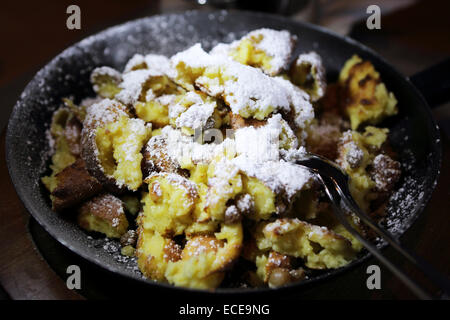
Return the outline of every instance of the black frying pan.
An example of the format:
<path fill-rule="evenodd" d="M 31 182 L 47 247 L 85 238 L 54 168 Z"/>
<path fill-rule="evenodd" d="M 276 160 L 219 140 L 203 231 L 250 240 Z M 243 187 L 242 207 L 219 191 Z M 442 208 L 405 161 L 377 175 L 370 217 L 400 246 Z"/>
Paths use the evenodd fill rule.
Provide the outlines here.
<path fill-rule="evenodd" d="M 330 80 L 335 80 L 340 69 L 348 58 L 355 54 L 371 61 L 380 73 L 389 90 L 394 92 L 399 102 L 399 115 L 388 120 L 383 124 L 391 129 L 390 139 L 394 149 L 400 152 L 401 161 L 405 164 L 403 178 L 389 203 L 387 229 L 399 237 L 407 230 L 422 211 L 430 198 L 437 181 L 441 159 L 441 146 L 438 129 L 432 118 L 428 105 L 414 85 L 373 51 L 349 38 L 339 36 L 323 28 L 270 15 L 244 12 L 194 12 L 150 17 L 134 21 L 109 29 L 75 44 L 57 56 L 38 73 L 25 89 L 15 107 L 10 118 L 6 138 L 6 155 L 9 172 L 18 194 L 25 206 L 33 216 L 53 237 L 80 256 L 114 273 L 143 283 L 158 290 L 163 288 L 183 293 L 198 291 L 156 283 L 143 279 L 140 274 L 130 270 L 130 265 L 119 262 L 99 244 L 92 245 L 92 240 L 70 220 L 52 211 L 47 193 L 39 181 L 48 164 L 48 148 L 44 133 L 49 126 L 52 113 L 61 103 L 61 98 L 72 95 L 78 100 L 94 94 L 89 81 L 90 72 L 96 67 L 106 65 L 122 70 L 126 62 L 135 53 L 157 53 L 169 56 L 200 41 L 207 51 L 218 42 L 229 42 L 254 29 L 265 27 L 277 29 L 286 29 L 298 36 L 297 53 L 313 50 L 321 54 Z M 309 279 L 277 290 L 297 290 L 349 270 L 370 256 L 364 253 L 359 259 L 340 269 L 318 272 Z M 223 289 L 215 290 L 219 293 L 266 292 L 275 290 L 261 289 Z M 432 96 L 442 100 L 440 92 L 432 92 Z M 427 79 L 429 72 L 415 80 Z M 427 82 L 420 84 L 426 88 Z"/>

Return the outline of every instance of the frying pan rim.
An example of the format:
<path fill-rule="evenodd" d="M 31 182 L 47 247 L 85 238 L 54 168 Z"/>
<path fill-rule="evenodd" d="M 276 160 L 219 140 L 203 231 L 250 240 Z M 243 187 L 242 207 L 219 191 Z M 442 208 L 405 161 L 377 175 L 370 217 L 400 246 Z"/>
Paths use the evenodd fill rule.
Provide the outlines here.
<path fill-rule="evenodd" d="M 82 46 L 83 42 L 96 41 L 95 38 L 101 34 L 113 33 L 121 28 L 126 28 L 130 25 L 137 25 L 166 16 L 185 16 L 190 14 L 205 15 L 213 13 L 223 13 L 250 17 L 265 18 L 278 21 L 281 25 L 286 23 L 292 26 L 296 25 L 326 34 L 359 49 L 378 60 L 394 73 L 401 77 L 410 86 L 411 95 L 416 94 L 427 114 L 427 120 L 431 122 L 432 127 L 429 133 L 434 143 L 431 147 L 436 156 L 433 160 L 436 170 L 433 170 L 432 187 L 427 196 L 422 198 L 416 211 L 405 230 L 402 232 L 402 236 L 412 227 L 430 200 L 439 178 L 442 159 L 442 145 L 438 128 L 432 116 L 430 108 L 420 92 L 412 83 L 409 78 L 403 75 L 376 52 L 370 48 L 347 36 L 340 35 L 324 27 L 301 21 L 297 21 L 273 14 L 235 10 L 190 10 L 184 12 L 154 15 L 132 20 L 107 28 L 70 45 L 53 58 L 40 69 L 22 91 L 26 92 L 36 78 L 50 65 L 54 63 L 75 47 Z M 14 107 L 9 120 L 6 135 L 6 160 L 9 173 L 17 194 L 27 210 L 40 225 L 57 241 L 80 257 L 113 274 L 123 278 L 137 280 L 143 284 L 186 293 L 224 295 L 241 295 L 270 293 L 300 289 L 339 275 L 352 269 L 366 261 L 373 256 L 369 252 L 343 267 L 336 269 L 331 269 L 316 277 L 275 289 L 265 288 L 251 288 L 247 289 L 235 288 L 219 288 L 212 291 L 180 287 L 168 284 L 154 282 L 102 263 L 90 254 L 83 250 L 75 247 L 70 243 L 61 238 L 60 234 L 42 220 L 39 210 L 35 210 L 32 198 L 27 196 L 19 183 L 13 163 L 13 157 L 11 141 L 13 134 L 12 130 L 14 115 L 19 111 L 22 94 Z M 382 248 L 386 247 L 385 243 Z"/>

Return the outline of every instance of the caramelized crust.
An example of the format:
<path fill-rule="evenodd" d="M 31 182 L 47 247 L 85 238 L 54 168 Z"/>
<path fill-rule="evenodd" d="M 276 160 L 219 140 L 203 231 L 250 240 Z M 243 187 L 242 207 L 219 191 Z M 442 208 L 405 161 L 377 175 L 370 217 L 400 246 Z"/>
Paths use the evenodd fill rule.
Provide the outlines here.
<path fill-rule="evenodd" d="M 78 204 L 100 192 L 102 188 L 101 184 L 94 177 L 90 176 L 86 169 L 84 160 L 78 159 L 75 163 L 65 169 L 56 175 L 57 183 L 55 190 L 51 193 L 53 210 L 60 211 Z"/>
<path fill-rule="evenodd" d="M 125 190 L 124 186 L 120 187 L 116 183 L 114 178 L 105 174 L 98 155 L 99 154 L 96 142 L 95 129 L 83 128 L 82 145 L 82 151 L 81 155 L 84 160 L 86 164 L 86 167 L 90 175 L 94 177 L 109 191 L 115 194 L 122 194 Z"/>
<path fill-rule="evenodd" d="M 182 249 L 180 245 L 175 242 L 176 241 L 171 240 L 166 243 L 163 249 L 164 255 L 165 260 L 175 262 L 181 259 L 182 257 Z"/>
<path fill-rule="evenodd" d="M 396 183 L 399 179 L 401 175 L 400 163 L 392 159 L 388 155 L 380 154 L 375 157 L 373 162 L 372 169 L 369 173 L 370 173 L 371 177 L 375 182 L 375 186 L 378 191 L 384 192 L 388 192 L 392 191 Z"/>
<path fill-rule="evenodd" d="M 256 128 L 259 127 L 263 126 L 268 122 L 265 120 L 259 120 L 252 118 L 247 118 L 249 119 L 244 118 L 238 114 L 233 113 L 229 111 L 229 116 L 230 120 L 231 128 L 235 130 L 245 127 L 252 126 Z"/>
<path fill-rule="evenodd" d="M 111 238 L 119 238 L 126 233 L 128 226 L 128 222 L 125 215 L 122 201 L 118 198 L 110 194 L 102 194 L 95 197 L 83 204 L 78 210 L 79 214 L 77 219 L 79 226 L 88 231 L 93 231 L 102 233 Z"/>
<path fill-rule="evenodd" d="M 328 84 L 326 92 L 324 96 L 319 102 L 320 106 L 324 112 L 330 112 L 336 115 L 342 116 L 345 114 L 342 107 L 343 103 L 344 103 L 342 89 L 338 83 Z"/>
<path fill-rule="evenodd" d="M 338 157 L 338 152 L 337 147 L 343 131 L 347 130 L 350 126 L 348 121 L 344 120 L 338 115 L 330 111 L 328 111 L 323 113 L 318 121 L 311 124 L 308 130 L 308 136 L 306 140 L 308 151 L 321 155 L 329 159 L 334 160 Z"/>
<path fill-rule="evenodd" d="M 142 167 L 143 177 L 148 177 L 151 173 L 156 172 L 161 172 L 176 173 L 184 177 L 188 176 L 187 175 L 186 170 L 181 169 L 178 163 L 174 160 L 169 157 L 168 154 L 165 138 L 162 136 L 155 136 L 150 139 L 146 145 L 143 150 L 143 157 L 141 167 Z"/>
<path fill-rule="evenodd" d="M 281 254 L 275 251 L 271 251 L 269 255 L 268 260 L 266 266 L 266 274 L 270 276 L 270 275 L 274 269 L 278 268 L 282 268 L 290 270 L 292 267 L 292 258 L 289 256 Z"/>
<path fill-rule="evenodd" d="M 194 237 L 187 242 L 185 247 L 182 253 L 182 258 L 187 259 L 191 257 L 198 256 L 204 253 L 208 252 L 212 252 L 216 253 L 219 247 L 223 247 L 223 243 L 215 237 L 206 235 L 200 235 Z"/>

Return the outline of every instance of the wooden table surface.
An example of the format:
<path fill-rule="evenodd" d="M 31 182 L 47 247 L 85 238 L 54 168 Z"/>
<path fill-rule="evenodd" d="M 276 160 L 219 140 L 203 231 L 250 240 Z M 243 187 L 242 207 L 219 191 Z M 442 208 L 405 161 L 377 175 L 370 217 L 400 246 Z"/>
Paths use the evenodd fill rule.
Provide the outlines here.
<path fill-rule="evenodd" d="M 50 243 L 44 255 L 50 257 L 55 254 L 70 255 L 65 248 L 57 243 L 51 243 L 52 239 L 32 221 L 32 230 L 43 236 L 33 239 L 29 231 L 30 218 L 17 196 L 8 174 L 5 159 L 5 131 L 0 137 L 0 283 L 3 288 L 0 292 L 0 298 L 7 297 L 14 299 L 84 299 L 83 294 L 89 298 L 103 296 L 99 295 L 92 296 L 81 290 L 81 294 L 68 289 L 57 266 L 52 261 L 49 265 L 35 246 L 45 240 Z M 445 274 L 450 275 L 450 221 L 448 217 L 450 205 L 450 142 L 447 135 L 443 134 L 444 157 L 440 178 L 431 201 L 419 219 L 401 240 Z M 341 298 L 386 299 L 394 298 L 406 299 L 415 297 L 391 273 L 382 267 L 382 291 L 368 291 L 365 285 L 367 265 L 377 263 L 375 259 L 371 259 L 358 268 L 333 280 L 331 284 L 323 284 L 315 290 L 302 294 L 303 298 Z M 368 38 L 359 38 L 362 42 L 370 44 L 398 67 L 404 74 L 410 74 L 450 54 L 450 45 L 447 41 L 440 48 L 432 42 L 434 38 L 439 43 L 438 37 L 425 37 L 421 40 L 413 41 L 410 36 L 404 39 L 403 46 L 393 46 L 382 37 Z M 401 20 L 402 30 L 392 27 L 400 19 L 395 15 L 385 20 L 385 33 L 401 37 L 403 30 L 408 31 L 407 24 L 416 21 L 403 12 L 399 16 L 406 20 Z M 415 50 L 410 46 L 415 46 L 424 42 L 428 51 Z M 388 248 L 386 254 L 395 261 L 399 261 L 397 256 Z M 422 7 L 416 8 L 414 12 L 423 12 L 430 9 L 423 3 Z M 421 279 L 420 272 L 411 272 L 412 277 Z M 409 59 L 403 59 L 405 50 L 408 50 Z M 448 20 L 432 18 L 436 21 L 444 22 L 448 25 Z M 434 29 L 442 31 L 442 24 Z M 423 35 L 418 31 L 413 33 L 419 36 Z M 407 265 L 405 270 L 412 271 Z M 295 294 L 292 298 L 299 298 Z M 439 48 L 437 51 L 431 48 Z"/>
<path fill-rule="evenodd" d="M 23 206 L 19 199 L 11 182 L 7 168 L 5 158 L 5 132 L 3 132 L 0 139 L 0 253 L 0 282 L 9 297 L 13 299 L 82 299 L 75 291 L 68 290 L 64 282 L 50 269 L 48 265 L 36 249 L 33 243 L 27 228 L 29 219 L 29 214 Z"/>

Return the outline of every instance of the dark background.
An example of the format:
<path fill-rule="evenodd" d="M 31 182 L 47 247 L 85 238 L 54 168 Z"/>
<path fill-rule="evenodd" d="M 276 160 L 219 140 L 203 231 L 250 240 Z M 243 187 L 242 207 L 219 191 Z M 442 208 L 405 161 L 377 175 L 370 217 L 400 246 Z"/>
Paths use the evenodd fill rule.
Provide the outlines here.
<path fill-rule="evenodd" d="M 7 173 L 4 154 L 4 129 L 10 112 L 21 91 L 37 70 L 63 49 L 91 34 L 121 22 L 158 13 L 177 12 L 189 9 L 210 7 L 198 6 L 195 1 L 175 0 L 139 0 L 121 1 L 117 0 L 79 1 L 44 0 L 40 1 L 2 1 L 0 13 L 0 133 L 0 264 L 0 298 L 27 299 L 79 299 L 84 297 L 93 298 L 108 298 L 108 293 L 103 292 L 95 270 L 90 275 L 91 281 L 83 291 L 76 293 L 68 290 L 60 276 L 64 275 L 62 266 L 78 258 L 56 243 L 33 221 L 18 200 Z M 325 26 L 341 34 L 347 34 L 377 51 L 404 74 L 409 76 L 450 56 L 450 1 L 378 0 L 319 0 L 310 2 L 300 11 L 298 3 L 283 12 L 293 19 L 305 20 Z M 450 274 L 450 226 L 448 216 L 450 205 L 450 104 L 445 104 L 432 111 L 442 130 L 444 150 L 443 166 L 440 179 L 432 200 L 426 211 L 403 240 L 445 274 Z M 300 297 L 317 298 L 405 299 L 414 298 L 408 290 L 386 270 L 382 269 L 382 290 L 369 292 L 365 285 L 367 265 L 377 263 L 373 259 L 354 271 Z M 378 4 L 382 10 L 381 30 L 368 30 L 365 25 L 366 9 L 369 4 Z M 71 3 L 81 7 L 81 30 L 67 30 L 66 25 L 66 9 Z M 247 1 L 246 8 L 261 10 L 265 8 L 280 9 L 275 5 L 264 6 L 264 1 Z M 387 254 L 393 259 L 398 259 L 388 249 Z M 420 273 L 411 273 L 415 277 L 420 278 Z"/>
<path fill-rule="evenodd" d="M 6 125 L 9 113 L 22 89 L 40 67 L 65 48 L 91 34 L 113 25 L 129 20 L 154 14 L 171 12 L 211 6 L 198 6 L 194 0 L 100 0 L 93 1 L 83 0 L 43 0 L 41 1 L 2 1 L 0 13 L 0 38 L 2 43 L 0 53 L 0 131 Z M 298 12 L 298 6 L 293 5 L 291 10 L 287 12 L 293 19 L 305 19 L 322 25 L 342 34 L 351 34 L 380 53 L 390 62 L 406 75 L 410 75 L 450 56 L 450 18 L 450 1 L 442 0 L 318 0 L 307 5 L 305 10 Z M 369 30 L 365 27 L 366 9 L 369 4 L 376 4 L 380 6 L 382 14 L 382 30 Z M 66 25 L 66 8 L 73 3 L 81 8 L 81 30 L 67 30 Z M 265 2 L 274 2 L 269 0 L 255 1 L 244 0 L 248 7 L 261 10 L 265 8 L 274 9 L 276 5 L 263 6 Z M 440 109 L 437 115 L 450 114 L 449 110 Z M 301 2 L 306 0 L 297 0 L 292 2 Z"/>

